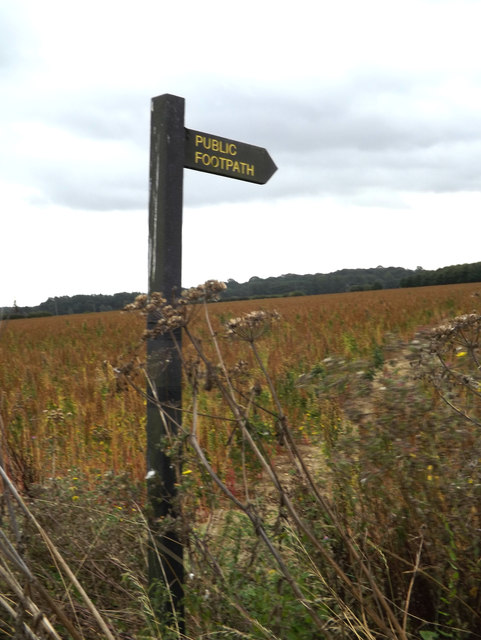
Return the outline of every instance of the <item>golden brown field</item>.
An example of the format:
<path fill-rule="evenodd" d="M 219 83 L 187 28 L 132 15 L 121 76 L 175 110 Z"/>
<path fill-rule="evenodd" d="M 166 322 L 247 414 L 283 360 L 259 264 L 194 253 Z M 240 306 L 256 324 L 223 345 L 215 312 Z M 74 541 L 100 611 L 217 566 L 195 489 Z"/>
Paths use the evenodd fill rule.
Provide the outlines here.
<path fill-rule="evenodd" d="M 144 478 L 145 432 L 145 400 L 134 390 L 119 384 L 115 372 L 116 367 L 143 353 L 139 345 L 145 322 L 141 317 L 126 313 L 110 312 L 97 314 L 3 321 L 0 333 L 0 407 L 14 461 L 24 476 L 39 479 L 79 470 L 90 477 L 110 471 L 127 473 L 136 481 Z M 275 379 L 293 424 L 301 428 L 308 406 L 290 382 L 299 375 L 308 371 L 328 355 L 340 354 L 346 357 L 369 357 L 378 348 L 382 347 L 387 333 L 407 340 L 419 328 L 438 324 L 447 318 L 473 311 L 481 312 L 481 283 L 469 284 L 250 301 L 219 303 L 210 306 L 210 313 L 215 323 L 254 309 L 277 309 L 282 317 L 280 323 L 260 342 L 269 371 Z M 222 464 L 225 438 L 206 418 L 203 426 L 204 436 L 218 456 L 218 465 Z M 241 344 L 223 343 L 227 359 L 239 359 Z M 215 397 L 206 401 L 205 410 L 215 412 Z M 202 334 L 204 330 L 200 323 L 197 330 Z M 203 323 L 200 313 L 197 322 Z"/>
<path fill-rule="evenodd" d="M 61 628 L 60 638 L 73 619 L 80 632 L 74 638 L 234 638 L 299 640 L 361 638 L 391 638 L 397 640 L 479 637 L 481 617 L 479 547 L 481 484 L 481 381 L 479 377 L 481 322 L 481 283 L 473 284 L 170 307 L 159 305 L 159 317 L 184 327 L 185 376 L 183 398 L 183 429 L 159 442 L 176 472 L 173 508 L 181 507 L 175 519 L 155 515 L 155 501 L 146 501 L 145 364 L 144 319 L 140 314 L 118 312 L 9 321 L 0 324 L 0 437 L 2 481 L 4 509 L 1 541 L 10 533 L 12 543 L 0 547 L 0 604 L 9 620 L 0 619 L 0 637 L 16 637 L 21 621 L 38 622 L 27 596 L 33 593 L 45 604 L 30 575 L 37 575 L 55 597 L 48 607 L 50 619 Z M 185 556 L 184 601 L 188 636 L 176 629 L 178 611 L 167 617 L 163 606 L 154 611 L 159 584 L 147 581 L 148 541 L 159 526 L 160 546 L 180 533 Z M 76 598 L 67 575 L 36 535 L 39 526 L 43 541 L 47 532 L 117 635 L 107 636 L 84 598 Z M 25 499 L 17 517 L 9 499 L 17 485 Z M 221 368 L 206 318 L 207 311 L 226 367 Z M 158 489 L 158 479 L 149 468 L 148 493 Z M 281 314 L 254 314 L 237 321 L 231 320 L 259 308 Z M 18 562 L 11 552 L 16 543 L 21 551 Z M 22 575 L 26 561 L 33 574 Z M 58 619 L 59 608 L 68 612 Z"/>

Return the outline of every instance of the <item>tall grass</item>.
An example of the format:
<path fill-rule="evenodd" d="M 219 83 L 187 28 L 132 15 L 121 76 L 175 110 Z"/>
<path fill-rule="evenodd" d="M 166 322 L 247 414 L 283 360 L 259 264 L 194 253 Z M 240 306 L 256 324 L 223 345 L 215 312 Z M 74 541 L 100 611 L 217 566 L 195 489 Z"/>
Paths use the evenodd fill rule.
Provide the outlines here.
<path fill-rule="evenodd" d="M 394 640 L 480 637 L 481 609 L 477 585 L 479 580 L 477 531 L 479 514 L 476 505 L 481 484 L 478 471 L 481 440 L 476 428 L 479 424 L 481 314 L 461 315 L 433 335 L 422 331 L 408 344 L 395 339 L 396 357 L 387 362 L 381 357 L 348 360 L 341 357 L 327 357 L 298 379 L 297 384 L 319 401 L 330 394 L 339 406 L 336 419 L 329 422 L 320 414 L 322 429 L 311 435 L 311 449 L 323 452 L 324 458 L 312 465 L 299 445 L 299 428 L 291 422 L 266 364 L 267 357 L 262 342 L 269 342 L 279 328 L 271 326 L 278 312 L 257 310 L 225 322 L 225 339 L 238 338 L 252 358 L 246 371 L 244 352 L 238 367 L 224 359 L 220 328 L 214 327 L 204 306 L 208 335 L 200 342 L 182 303 L 173 309 L 163 301 L 147 302 L 147 311 L 155 307 L 159 333 L 173 332 L 182 326 L 197 360 L 185 348 L 184 364 L 190 389 L 189 419 L 179 429 L 180 441 L 166 431 L 166 444 L 173 453 L 179 444 L 187 443 L 183 458 L 188 467 L 178 479 L 182 509 L 188 527 L 184 539 L 198 545 L 189 553 L 198 590 L 204 584 L 216 614 L 215 622 L 200 617 L 196 633 L 213 634 L 217 624 L 225 629 L 235 615 L 237 631 L 250 638 L 276 638 L 280 627 L 284 638 L 390 638 Z M 206 393 L 217 395 L 222 411 L 209 420 L 228 436 L 224 443 L 233 464 L 219 464 L 207 440 L 203 445 L 199 417 L 199 401 Z M 232 518 L 206 534 L 199 516 L 201 506 L 209 513 L 235 512 L 237 533 L 228 527 Z M 449 371 L 453 372 L 441 403 L 431 385 Z M 469 356 L 471 364 L 458 373 L 445 355 L 454 353 L 458 360 Z M 275 583 L 280 589 L 266 608 L 258 603 Z M 290 620 L 283 618 L 283 609 L 290 610 Z M 281 473 L 286 457 L 288 474 Z M 212 594 L 213 584 L 222 586 Z M 458 403 L 467 404 L 469 414 Z"/>

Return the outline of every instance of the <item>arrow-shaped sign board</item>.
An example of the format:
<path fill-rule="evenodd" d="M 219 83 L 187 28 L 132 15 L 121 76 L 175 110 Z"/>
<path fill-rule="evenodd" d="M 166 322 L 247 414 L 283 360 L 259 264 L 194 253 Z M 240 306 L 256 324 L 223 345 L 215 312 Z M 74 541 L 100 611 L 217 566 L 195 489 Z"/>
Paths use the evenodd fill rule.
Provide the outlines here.
<path fill-rule="evenodd" d="M 189 129 L 185 129 L 185 156 L 184 167 L 264 185 L 275 172 L 277 168 L 266 149 L 260 147 Z"/>

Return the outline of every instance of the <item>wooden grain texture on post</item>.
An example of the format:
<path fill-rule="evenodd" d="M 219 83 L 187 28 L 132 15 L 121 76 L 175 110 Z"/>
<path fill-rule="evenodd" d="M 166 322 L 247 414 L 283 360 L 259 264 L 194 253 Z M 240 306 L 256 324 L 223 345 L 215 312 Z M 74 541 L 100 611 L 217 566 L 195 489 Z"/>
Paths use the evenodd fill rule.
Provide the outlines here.
<path fill-rule="evenodd" d="M 157 585 L 166 582 L 171 592 L 174 609 L 173 614 L 177 616 L 182 630 L 183 564 L 182 544 L 174 527 L 165 527 L 165 522 L 173 522 L 178 514 L 176 503 L 176 466 L 179 462 L 170 458 L 165 452 L 168 433 L 176 434 L 181 421 L 181 365 L 175 346 L 177 340 L 180 346 L 181 336 L 180 331 L 173 336 L 167 333 L 148 341 L 147 372 L 162 408 L 164 420 L 156 402 L 151 396 L 147 406 L 147 487 L 150 506 L 150 525 L 156 544 L 149 549 L 149 583 L 153 591 Z M 152 99 L 151 126 L 149 216 L 149 294 L 160 290 L 169 301 L 180 294 L 181 284 L 184 139 L 184 99 L 167 94 Z M 148 328 L 153 328 L 157 318 L 150 316 L 147 321 Z M 161 617 L 166 612 L 164 607 L 159 613 Z"/>

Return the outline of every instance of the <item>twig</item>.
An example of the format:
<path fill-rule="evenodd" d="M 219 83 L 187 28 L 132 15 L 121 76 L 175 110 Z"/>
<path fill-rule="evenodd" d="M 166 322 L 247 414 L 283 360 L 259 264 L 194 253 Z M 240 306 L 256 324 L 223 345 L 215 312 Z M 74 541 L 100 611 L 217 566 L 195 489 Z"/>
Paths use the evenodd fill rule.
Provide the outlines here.
<path fill-rule="evenodd" d="M 412 591 L 414 584 L 415 579 L 419 568 L 422 550 L 424 539 L 424 535 L 421 529 L 420 536 L 420 542 L 418 550 L 416 554 L 415 563 L 414 567 L 408 588 L 406 598 L 406 602 L 404 610 L 402 625 L 404 631 L 406 631 L 407 627 L 408 612 L 409 608 Z"/>
<path fill-rule="evenodd" d="M 44 627 L 44 630 L 55 640 L 62 640 L 55 630 L 46 616 L 30 598 L 24 594 L 20 584 L 12 572 L 0 566 L 0 575 L 13 591 L 19 600 L 21 601 L 25 608 L 29 610 L 35 620 Z"/>
<path fill-rule="evenodd" d="M 70 568 L 63 558 L 60 553 L 38 521 L 28 508 L 15 487 L 1 466 L 0 467 L 0 474 L 5 482 L 9 487 L 13 496 L 23 511 L 36 527 L 52 556 L 58 563 L 77 589 L 105 636 L 109 640 L 116 640 L 102 617 L 95 606 Z M 74 634 L 78 637 L 78 634 Z"/>

